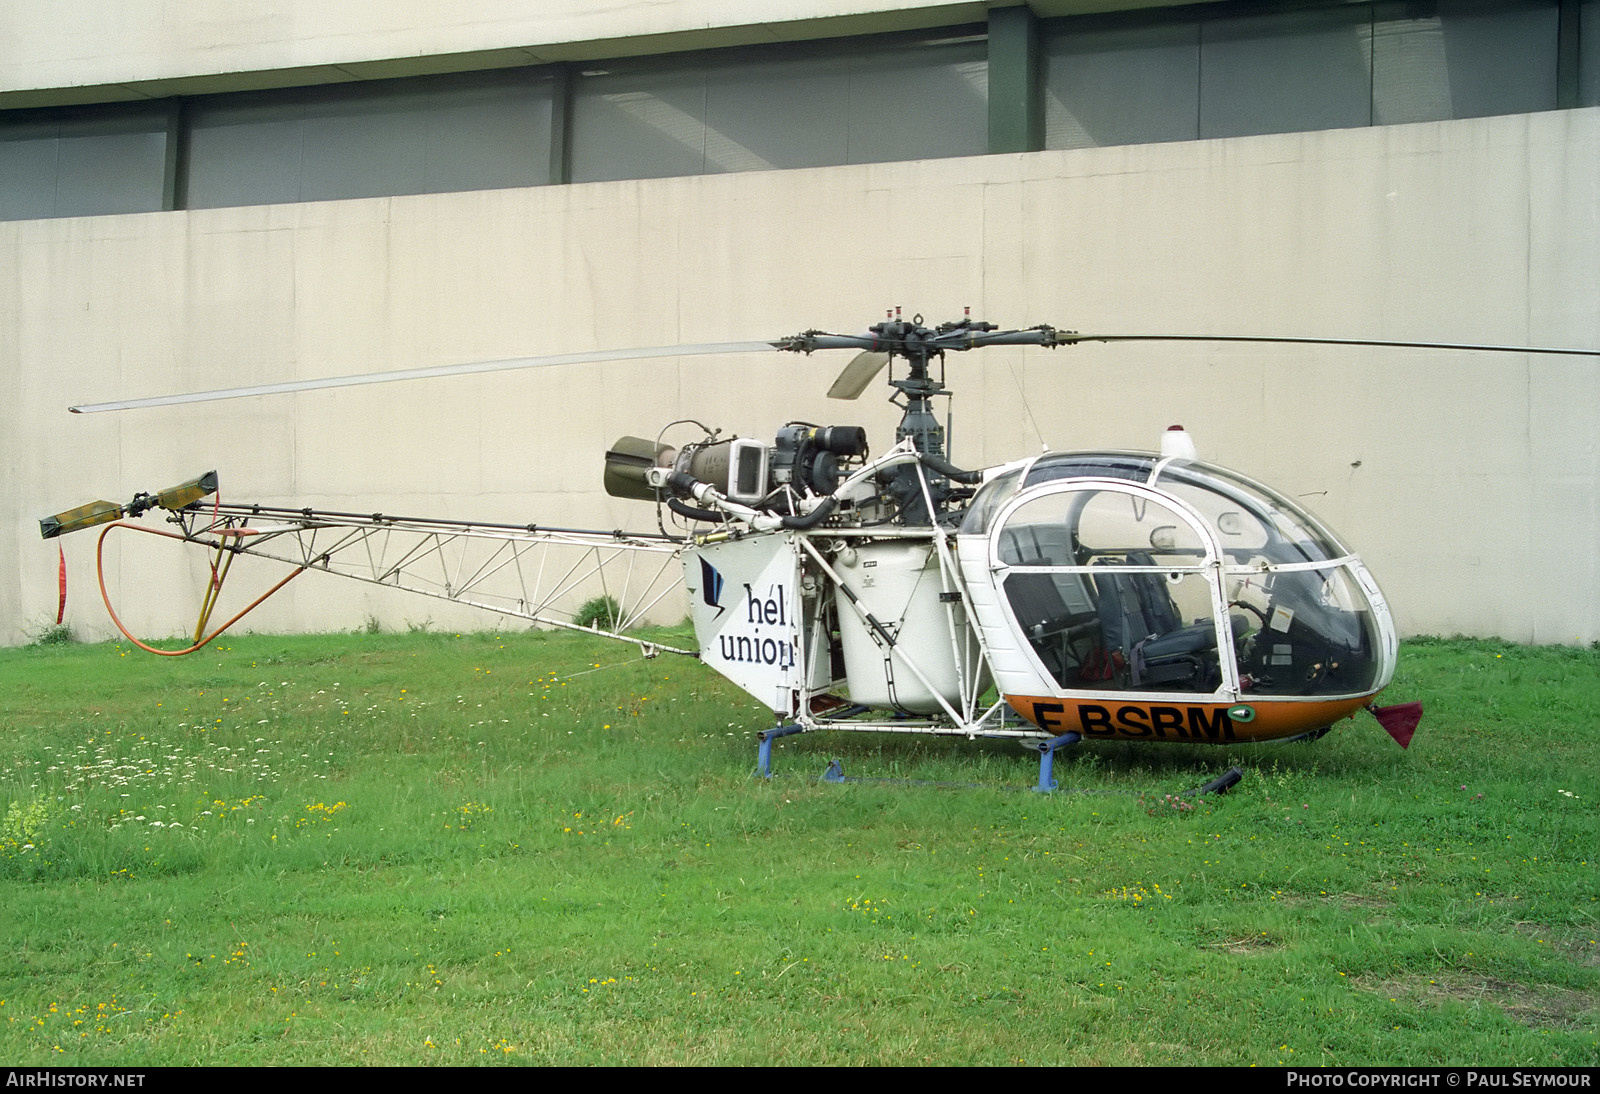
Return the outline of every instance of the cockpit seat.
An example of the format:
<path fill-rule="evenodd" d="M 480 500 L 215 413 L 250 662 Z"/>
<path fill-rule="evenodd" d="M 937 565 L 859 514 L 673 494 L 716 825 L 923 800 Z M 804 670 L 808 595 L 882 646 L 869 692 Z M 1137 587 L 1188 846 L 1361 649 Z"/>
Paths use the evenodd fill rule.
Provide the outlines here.
<path fill-rule="evenodd" d="M 1095 561 L 1094 566 L 1107 572 L 1096 574 L 1095 579 L 1103 641 L 1107 649 L 1128 651 L 1141 640 L 1177 630 L 1182 624 L 1175 604 L 1166 588 L 1164 577 L 1158 573 L 1117 573 L 1113 571 L 1125 566 L 1155 566 L 1154 560 L 1147 551 L 1130 551 L 1124 559 L 1102 558 Z"/>
<path fill-rule="evenodd" d="M 1209 619 L 1185 625 L 1160 573 L 1115 573 L 1120 566 L 1155 566 L 1154 558 L 1146 551 L 1129 551 L 1124 559 L 1101 559 L 1094 564 L 1107 572 L 1095 576 L 1104 649 L 1112 653 L 1120 651 L 1126 667 L 1129 687 L 1167 687 L 1173 690 L 1208 691 L 1215 687 L 1219 676 L 1215 627 Z"/>
<path fill-rule="evenodd" d="M 1007 578 L 1006 589 L 1015 616 L 1033 647 L 1058 682 L 1065 683 L 1071 670 L 1078 668 L 1078 659 L 1073 648 L 1073 640 L 1097 627 L 1097 618 L 1093 610 L 1083 610 L 1088 606 L 1083 593 L 1077 595 L 1085 600 L 1084 608 L 1073 608 L 1063 596 L 1060 575 L 1045 573 L 1016 573 Z M 1051 559 L 1023 559 L 1018 565 L 1029 566 L 1052 565 Z"/>
<path fill-rule="evenodd" d="M 1032 640 L 1036 641 L 1065 629 L 1072 622 L 1073 613 L 1067 608 L 1050 574 L 1015 574 L 1007 581 L 1007 592 L 1018 621 Z M 1042 563 L 1027 561 L 1024 565 L 1038 565 Z"/>
<path fill-rule="evenodd" d="M 1215 656 L 1201 656 L 1216 649 L 1215 628 L 1208 620 L 1157 636 L 1151 636 L 1136 643 L 1127 653 L 1131 687 L 1177 684 L 1181 690 L 1193 690 L 1206 683 L 1207 666 L 1215 663 Z"/>

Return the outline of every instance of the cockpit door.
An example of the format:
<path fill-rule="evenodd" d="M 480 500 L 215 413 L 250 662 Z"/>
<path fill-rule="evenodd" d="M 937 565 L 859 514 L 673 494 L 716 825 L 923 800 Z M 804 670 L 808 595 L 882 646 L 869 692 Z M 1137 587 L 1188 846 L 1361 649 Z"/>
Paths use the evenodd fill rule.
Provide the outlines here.
<path fill-rule="evenodd" d="M 1135 482 L 1109 479 L 1077 479 L 1043 484 L 1016 496 L 997 516 L 990 545 L 990 569 L 1016 637 L 1057 692 L 1135 693 L 1154 697 L 1232 701 L 1239 693 L 1232 627 L 1223 595 L 1221 549 L 1202 518 L 1182 501 Z"/>

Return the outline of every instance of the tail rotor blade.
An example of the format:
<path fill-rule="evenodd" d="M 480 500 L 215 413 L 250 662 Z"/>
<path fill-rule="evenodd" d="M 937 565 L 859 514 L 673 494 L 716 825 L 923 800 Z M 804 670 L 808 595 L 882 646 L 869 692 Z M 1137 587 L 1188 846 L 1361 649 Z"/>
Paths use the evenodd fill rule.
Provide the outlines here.
<path fill-rule="evenodd" d="M 41 537 L 47 539 L 117 520 L 123 515 L 123 507 L 110 501 L 98 500 L 70 510 L 40 519 Z"/>
<path fill-rule="evenodd" d="M 125 517 L 137 517 L 156 507 L 174 511 L 182 509 L 216 492 L 218 488 L 218 473 L 214 470 L 153 495 L 141 491 L 125 504 L 99 500 L 40 519 L 41 536 L 46 539 L 55 538 L 68 533 L 112 522 Z"/>

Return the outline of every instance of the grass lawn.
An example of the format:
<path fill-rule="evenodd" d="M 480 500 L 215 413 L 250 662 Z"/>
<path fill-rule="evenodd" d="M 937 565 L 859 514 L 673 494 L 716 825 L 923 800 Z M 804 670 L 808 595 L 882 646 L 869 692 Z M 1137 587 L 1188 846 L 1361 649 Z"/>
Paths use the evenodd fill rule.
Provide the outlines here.
<path fill-rule="evenodd" d="M 1038 763 L 1014 744 L 839 735 L 789 737 L 775 747 L 775 780 L 754 780 L 755 737 L 771 716 L 700 665 L 561 635 L 505 633 L 233 637 L 186 659 L 158 659 L 121 645 L 50 645 L 0 651 L 0 912 L 0 1058 L 13 1065 L 608 1063 L 1597 1065 L 1600 1052 L 1600 651 L 1449 640 L 1409 642 L 1388 701 L 1423 699 L 1429 710 L 1408 753 L 1364 715 L 1315 743 L 1272 746 L 1086 745 L 1056 762 L 1059 783 L 1084 792 L 1032 794 Z M 1175 810 L 1167 799 L 1237 763 L 1247 774 L 1231 794 Z M 922 782 L 817 784 L 832 757 L 850 774 Z"/>

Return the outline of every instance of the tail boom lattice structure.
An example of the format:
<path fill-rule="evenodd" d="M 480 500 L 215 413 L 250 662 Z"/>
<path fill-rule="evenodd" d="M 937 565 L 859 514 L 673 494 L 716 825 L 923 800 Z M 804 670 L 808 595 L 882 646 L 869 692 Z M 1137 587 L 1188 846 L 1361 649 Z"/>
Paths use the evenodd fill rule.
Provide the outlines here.
<path fill-rule="evenodd" d="M 681 541 L 659 534 L 502 524 L 225 503 L 192 507 L 172 514 L 183 541 L 235 556 L 255 557 L 488 610 L 541 625 L 591 633 L 635 644 L 649 656 L 661 651 L 696 657 L 697 652 L 645 640 L 623 632 L 638 625 L 679 586 Z M 577 624 L 572 619 L 580 604 L 599 596 L 617 606 L 610 626 Z"/>

